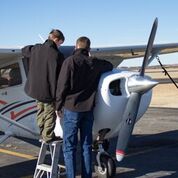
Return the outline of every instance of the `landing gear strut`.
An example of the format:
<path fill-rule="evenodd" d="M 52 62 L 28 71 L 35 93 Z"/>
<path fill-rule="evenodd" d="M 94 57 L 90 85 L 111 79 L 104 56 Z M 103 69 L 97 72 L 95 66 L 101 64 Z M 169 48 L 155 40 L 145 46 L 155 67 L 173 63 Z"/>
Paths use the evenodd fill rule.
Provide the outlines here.
<path fill-rule="evenodd" d="M 97 165 L 96 163 L 95 169 L 96 173 L 99 178 L 113 178 L 115 176 L 116 170 L 115 162 L 111 156 L 105 151 L 105 148 L 108 147 L 107 141 L 104 138 L 106 134 L 111 130 L 109 129 L 103 129 L 99 131 L 99 134 L 97 139 L 95 143 L 95 147 L 97 144 L 97 148 L 96 153 L 97 151 L 96 159 Z"/>

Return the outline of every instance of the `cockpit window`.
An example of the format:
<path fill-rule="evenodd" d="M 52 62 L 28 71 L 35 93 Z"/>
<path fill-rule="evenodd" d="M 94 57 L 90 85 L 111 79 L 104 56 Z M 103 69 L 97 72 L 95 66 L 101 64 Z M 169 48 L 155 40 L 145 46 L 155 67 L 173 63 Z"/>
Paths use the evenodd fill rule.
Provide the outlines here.
<path fill-rule="evenodd" d="M 115 80 L 110 83 L 109 88 L 112 95 L 117 96 L 122 95 L 120 88 L 120 78 L 119 80 Z"/>
<path fill-rule="evenodd" d="M 22 79 L 20 71 L 20 68 L 18 63 L 16 63 L 6 66 L 0 68 L 0 89 L 3 88 L 9 87 L 21 84 L 22 83 Z"/>

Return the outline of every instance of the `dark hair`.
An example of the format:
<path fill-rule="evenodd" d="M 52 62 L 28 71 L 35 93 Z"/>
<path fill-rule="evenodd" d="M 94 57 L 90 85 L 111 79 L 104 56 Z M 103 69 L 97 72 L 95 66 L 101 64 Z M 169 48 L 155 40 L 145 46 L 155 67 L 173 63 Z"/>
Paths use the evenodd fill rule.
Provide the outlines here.
<path fill-rule="evenodd" d="M 81 48 L 89 50 L 90 48 L 90 43 L 91 45 L 90 39 L 84 36 L 79 38 L 78 38 L 76 42 L 76 46 L 79 48 Z"/>
<path fill-rule="evenodd" d="M 52 39 L 57 38 L 59 40 L 60 40 L 64 41 L 65 39 L 64 35 L 63 34 L 60 30 L 56 29 L 53 29 L 49 34 L 49 35 L 48 39 Z"/>

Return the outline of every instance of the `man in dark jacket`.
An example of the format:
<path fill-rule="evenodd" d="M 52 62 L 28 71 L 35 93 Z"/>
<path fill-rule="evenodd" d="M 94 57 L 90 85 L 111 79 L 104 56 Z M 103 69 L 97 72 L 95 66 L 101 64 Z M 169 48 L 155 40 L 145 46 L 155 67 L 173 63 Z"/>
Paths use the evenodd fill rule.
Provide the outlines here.
<path fill-rule="evenodd" d="M 39 127 L 41 135 L 44 141 L 49 142 L 57 139 L 56 138 L 54 132 L 55 122 L 56 118 L 55 107 L 56 89 L 58 76 L 63 62 L 64 58 L 63 54 L 57 48 L 63 43 L 65 39 L 63 34 L 59 29 L 55 29 L 50 32 L 47 40 L 42 44 L 30 45 L 22 48 L 22 55 L 27 58 L 29 58 L 29 69 L 25 89 L 26 94 L 33 98 L 37 100 L 37 106 L 38 110 L 37 115 L 37 123 Z"/>
<path fill-rule="evenodd" d="M 75 178 L 76 166 L 76 156 L 77 140 L 78 130 L 80 129 L 81 152 L 82 178 L 92 178 L 92 138 L 93 114 L 93 110 L 95 103 L 95 96 L 97 89 L 100 77 L 102 73 L 112 70 L 113 67 L 111 63 L 104 60 L 100 60 L 89 56 L 90 46 L 90 40 L 86 37 L 80 37 L 76 43 L 76 49 L 73 55 L 67 58 L 64 62 L 61 69 L 58 81 L 56 96 L 56 105 L 59 116 L 63 106 L 64 108 L 64 123 L 63 127 L 64 151 L 64 157 L 66 168 L 67 174 L 67 178 Z"/>

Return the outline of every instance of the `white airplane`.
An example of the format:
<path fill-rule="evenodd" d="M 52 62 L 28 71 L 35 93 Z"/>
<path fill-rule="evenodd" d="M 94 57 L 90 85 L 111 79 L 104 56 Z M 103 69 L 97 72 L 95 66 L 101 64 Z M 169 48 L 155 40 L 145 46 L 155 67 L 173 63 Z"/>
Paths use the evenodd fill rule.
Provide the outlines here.
<path fill-rule="evenodd" d="M 114 176 L 116 169 L 115 163 L 113 159 L 106 150 L 106 141 L 113 137 L 118 137 L 116 149 L 116 157 L 117 161 L 121 161 L 125 154 L 128 143 L 134 127 L 135 122 L 139 120 L 149 107 L 152 95 L 152 89 L 158 82 L 152 80 L 149 76 L 145 76 L 145 69 L 152 61 L 156 57 L 161 54 L 164 54 L 178 52 L 178 43 L 161 44 L 153 45 L 154 38 L 156 33 L 158 20 L 156 18 L 153 25 L 147 45 L 117 47 L 95 48 L 91 49 L 91 55 L 104 59 L 117 62 L 118 65 L 124 60 L 133 58 L 144 57 L 141 69 L 137 72 L 129 71 L 118 67 L 109 72 L 103 74 L 101 77 L 96 98 L 96 106 L 94 112 L 94 117 L 95 117 L 93 129 L 94 148 L 97 152 L 97 163 L 96 170 L 99 176 L 109 178 Z M 35 100 L 27 96 L 24 92 L 24 87 L 28 70 L 28 59 L 22 58 L 21 49 L 0 49 L 0 130 L 5 133 L 0 139 L 0 143 L 1 143 L 11 136 L 18 137 L 22 137 L 39 140 L 39 130 L 36 124 L 36 113 L 37 109 Z M 64 46 L 60 49 L 66 57 L 70 55 L 74 49 L 74 46 Z"/>

